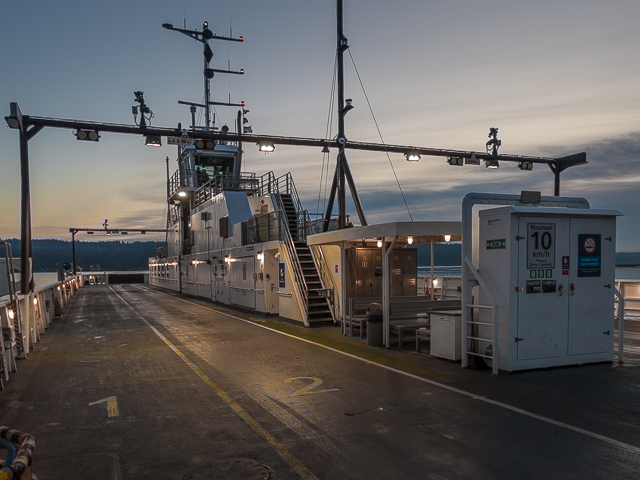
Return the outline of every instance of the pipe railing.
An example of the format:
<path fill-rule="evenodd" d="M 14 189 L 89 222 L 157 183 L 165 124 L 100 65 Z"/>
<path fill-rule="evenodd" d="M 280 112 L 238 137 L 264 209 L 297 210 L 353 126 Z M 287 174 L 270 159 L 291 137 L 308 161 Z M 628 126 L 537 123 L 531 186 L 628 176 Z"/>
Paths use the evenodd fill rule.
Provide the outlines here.
<path fill-rule="evenodd" d="M 478 332 L 478 337 L 466 334 L 467 328 L 462 339 L 462 347 L 466 355 L 471 355 L 492 359 L 492 375 L 498 374 L 497 321 L 497 301 L 478 272 L 469 258 L 465 256 L 464 260 L 467 266 L 479 285 L 484 291 L 489 298 L 491 305 L 469 304 L 463 305 L 471 313 L 473 309 L 492 309 L 492 323 L 485 322 L 473 321 L 472 313 L 468 316 L 472 320 L 466 320 L 467 325 L 492 326 L 492 338 L 490 339 L 480 337 Z M 468 346 L 468 340 L 477 341 L 483 341 L 492 344 L 492 355 L 488 355 L 477 352 L 473 352 Z"/>

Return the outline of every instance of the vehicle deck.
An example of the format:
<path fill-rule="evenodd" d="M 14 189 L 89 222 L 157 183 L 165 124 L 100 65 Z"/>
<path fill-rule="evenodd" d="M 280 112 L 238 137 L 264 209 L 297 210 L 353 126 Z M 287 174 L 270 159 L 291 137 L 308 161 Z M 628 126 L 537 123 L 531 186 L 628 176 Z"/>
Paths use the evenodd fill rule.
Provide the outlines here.
<path fill-rule="evenodd" d="M 37 441 L 32 468 L 40 480 L 66 478 L 135 479 L 376 479 L 381 478 L 460 479 L 636 479 L 640 466 L 640 333 L 632 324 L 626 330 L 626 362 L 553 369 L 492 376 L 490 370 L 460 369 L 461 364 L 435 359 L 406 341 L 404 349 L 368 347 L 361 339 L 341 336 L 338 328 L 303 329 L 274 319 L 257 318 L 145 285 L 85 285 L 72 299 L 61 317 L 55 321 L 0 393 L 0 424 L 34 435 Z"/>

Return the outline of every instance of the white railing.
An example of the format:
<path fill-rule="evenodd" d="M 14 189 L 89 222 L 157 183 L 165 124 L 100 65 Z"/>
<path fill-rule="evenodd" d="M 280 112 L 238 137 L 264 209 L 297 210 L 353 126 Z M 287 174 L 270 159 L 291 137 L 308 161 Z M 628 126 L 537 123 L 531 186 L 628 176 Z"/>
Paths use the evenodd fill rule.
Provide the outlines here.
<path fill-rule="evenodd" d="M 491 339 L 472 336 L 468 334 L 468 328 L 464 328 L 463 343 L 463 351 L 468 355 L 476 356 L 492 359 L 492 372 L 495 376 L 498 374 L 497 321 L 497 302 L 479 273 L 475 268 L 471 260 L 467 257 L 464 257 L 465 262 L 470 271 L 475 278 L 478 284 L 489 298 L 491 305 L 469 304 L 465 304 L 464 308 L 469 310 L 471 320 L 466 321 L 467 325 L 492 326 L 492 337 Z M 487 355 L 472 351 L 467 347 L 468 340 L 481 341 L 492 344 L 492 355 Z M 473 321 L 473 309 L 488 309 L 492 310 L 492 323 Z"/>

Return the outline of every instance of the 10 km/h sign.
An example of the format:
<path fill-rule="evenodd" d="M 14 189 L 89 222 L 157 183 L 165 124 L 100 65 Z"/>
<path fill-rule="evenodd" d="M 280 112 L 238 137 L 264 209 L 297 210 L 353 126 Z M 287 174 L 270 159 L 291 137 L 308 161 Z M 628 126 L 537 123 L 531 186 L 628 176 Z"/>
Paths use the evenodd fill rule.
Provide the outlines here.
<path fill-rule="evenodd" d="M 527 269 L 544 268 L 555 268 L 555 224 L 543 223 L 527 223 Z"/>

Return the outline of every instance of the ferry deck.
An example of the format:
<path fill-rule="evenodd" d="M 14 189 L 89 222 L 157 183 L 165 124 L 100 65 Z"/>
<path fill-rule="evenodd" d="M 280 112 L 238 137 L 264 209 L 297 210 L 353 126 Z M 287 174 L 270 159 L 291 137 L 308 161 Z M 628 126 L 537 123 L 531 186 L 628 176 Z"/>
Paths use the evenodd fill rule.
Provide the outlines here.
<path fill-rule="evenodd" d="M 625 361 L 495 375 L 489 370 L 461 369 L 459 363 L 443 361 L 415 351 L 410 341 L 402 348 L 367 347 L 361 339 L 342 336 L 336 327 L 310 330 L 269 318 L 245 315 L 214 304 L 143 285 L 93 285 L 80 288 L 46 330 L 26 360 L 17 360 L 17 370 L 0 394 L 0 424 L 34 435 L 37 442 L 31 467 L 39 479 L 74 478 L 128 479 L 287 479 L 292 478 L 345 479 L 401 478 L 448 479 L 497 479 L 637 478 L 640 460 L 640 333 L 634 322 L 626 322 Z"/>

